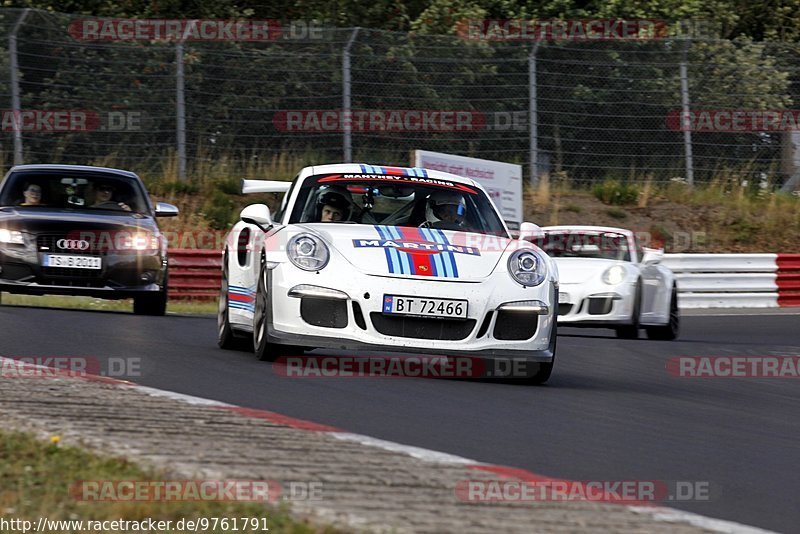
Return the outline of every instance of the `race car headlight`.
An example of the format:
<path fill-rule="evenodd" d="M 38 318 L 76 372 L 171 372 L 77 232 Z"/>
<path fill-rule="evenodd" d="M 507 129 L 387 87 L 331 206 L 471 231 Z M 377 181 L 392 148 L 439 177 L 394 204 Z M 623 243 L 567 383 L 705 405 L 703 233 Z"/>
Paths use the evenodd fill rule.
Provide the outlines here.
<path fill-rule="evenodd" d="M 291 262 L 296 266 L 301 269 L 309 271 L 317 271 L 322 269 L 327 265 L 330 255 L 327 246 L 317 237 L 311 234 L 304 233 L 296 235 L 289 240 L 287 247 L 287 254 Z"/>
<path fill-rule="evenodd" d="M 617 285 L 623 282 L 625 278 L 626 272 L 622 266 L 618 265 L 615 265 L 608 268 L 604 273 L 602 278 L 604 283 L 611 285 Z"/>
<path fill-rule="evenodd" d="M 21 232 L 13 230 L 4 229 L 0 229 L 0 243 L 9 244 L 15 244 L 24 245 L 24 238 Z"/>
<path fill-rule="evenodd" d="M 514 280 L 523 285 L 531 287 L 539 285 L 544 281 L 546 268 L 544 259 L 538 254 L 530 250 L 518 250 L 511 255 L 508 261 L 508 269 L 509 273 Z"/>

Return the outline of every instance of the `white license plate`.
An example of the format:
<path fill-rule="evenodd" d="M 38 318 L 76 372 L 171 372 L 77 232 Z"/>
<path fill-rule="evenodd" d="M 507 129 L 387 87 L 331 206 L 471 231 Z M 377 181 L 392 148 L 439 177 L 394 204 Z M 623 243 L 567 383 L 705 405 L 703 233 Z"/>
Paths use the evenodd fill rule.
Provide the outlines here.
<path fill-rule="evenodd" d="M 42 265 L 46 267 L 59 267 L 81 269 L 87 269 L 98 270 L 102 268 L 101 257 L 85 256 L 57 255 L 45 254 L 42 261 Z"/>
<path fill-rule="evenodd" d="M 468 301 L 464 300 L 443 299 L 423 297 L 417 297 L 389 295 L 384 295 L 383 302 L 383 313 L 388 314 L 443 318 L 466 319 L 468 310 Z"/>
<path fill-rule="evenodd" d="M 570 303 L 570 298 L 568 293 L 560 292 L 559 295 L 559 303 Z"/>

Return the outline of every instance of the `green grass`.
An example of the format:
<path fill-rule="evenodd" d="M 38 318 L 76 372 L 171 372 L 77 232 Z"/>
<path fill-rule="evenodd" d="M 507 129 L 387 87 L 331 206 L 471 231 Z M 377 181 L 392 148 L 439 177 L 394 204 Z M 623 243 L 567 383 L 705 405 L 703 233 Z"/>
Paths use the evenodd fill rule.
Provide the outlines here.
<path fill-rule="evenodd" d="M 70 487 L 78 481 L 102 481 L 115 480 L 138 481 L 157 481 L 182 479 L 161 471 L 145 469 L 125 459 L 96 455 L 81 448 L 61 445 L 54 436 L 49 443 L 25 433 L 0 430 L 0 518 L 33 520 L 34 526 L 41 516 L 51 520 L 87 520 L 98 521 L 123 519 L 137 522 L 148 518 L 173 521 L 173 526 L 179 519 L 252 517 L 265 518 L 270 532 L 301 534 L 336 531 L 329 527 L 316 526 L 289 518 L 287 507 L 241 502 L 163 502 L 87 502 L 76 500 L 69 492 Z M 49 529 L 52 534 L 71 533 L 71 530 Z M 232 531 L 218 529 L 204 531 L 219 533 Z M 243 532 L 257 532 L 239 528 Z M 113 532 L 99 530 L 92 532 Z"/>
<path fill-rule="evenodd" d="M 131 299 L 119 300 L 106 300 L 89 297 L 55 296 L 33 296 L 2 293 L 2 305 L 30 306 L 52 308 L 110 311 L 123 311 L 132 313 L 133 304 Z M 217 310 L 216 300 L 201 301 L 197 300 L 194 301 L 169 301 L 167 313 L 188 314 L 216 314 Z"/>
<path fill-rule="evenodd" d="M 606 210 L 606 214 L 615 219 L 622 220 L 627 219 L 627 213 L 622 209 L 613 207 Z"/>
<path fill-rule="evenodd" d="M 605 204 L 620 205 L 628 205 L 636 203 L 639 196 L 639 187 L 634 184 L 628 184 L 613 180 L 605 180 L 604 182 L 594 185 L 592 191 L 595 197 Z"/>

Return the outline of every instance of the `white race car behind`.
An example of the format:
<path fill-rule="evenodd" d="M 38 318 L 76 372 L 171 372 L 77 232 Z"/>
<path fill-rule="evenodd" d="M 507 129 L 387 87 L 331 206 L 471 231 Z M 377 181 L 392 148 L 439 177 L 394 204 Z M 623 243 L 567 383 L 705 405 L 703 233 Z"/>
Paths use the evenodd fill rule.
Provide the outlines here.
<path fill-rule="evenodd" d="M 672 340 L 678 337 L 680 320 L 675 275 L 660 263 L 664 250 L 643 248 L 634 232 L 619 228 L 592 226 L 552 226 L 541 228 L 542 236 L 534 240 L 558 265 L 560 283 L 558 323 L 567 326 L 612 327 L 620 338 L 637 338 L 641 326 L 645 329 L 650 339 Z"/>
<path fill-rule="evenodd" d="M 511 239 L 507 227 L 484 189 L 472 180 L 433 170 L 352 164 L 335 164 L 303 168 L 292 183 L 245 180 L 244 193 L 286 192 L 280 211 L 273 216 L 265 204 L 248 205 L 226 240 L 219 317 L 219 345 L 224 348 L 252 345 L 259 359 L 270 360 L 290 350 L 324 348 L 351 350 L 363 349 L 479 357 L 484 362 L 524 362 L 527 380 L 538 384 L 548 379 L 553 366 L 556 344 L 557 271 L 551 259 L 532 243 Z M 335 215 L 334 222 L 320 222 Z M 523 230 L 534 226 L 523 222 Z"/>

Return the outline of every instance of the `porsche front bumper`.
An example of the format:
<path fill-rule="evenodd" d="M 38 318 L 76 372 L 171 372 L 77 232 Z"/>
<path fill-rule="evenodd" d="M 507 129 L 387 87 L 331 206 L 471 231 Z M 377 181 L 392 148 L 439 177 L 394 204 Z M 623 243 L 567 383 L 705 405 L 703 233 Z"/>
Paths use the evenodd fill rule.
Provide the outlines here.
<path fill-rule="evenodd" d="M 561 284 L 559 294 L 558 323 L 567 326 L 618 326 L 631 324 L 632 315 L 634 307 L 635 285 L 626 283 L 615 286 L 592 284 Z"/>
<path fill-rule="evenodd" d="M 286 262 L 268 271 L 268 305 L 270 310 L 268 328 L 270 342 L 319 348 L 411 352 L 427 354 L 463 354 L 489 358 L 511 358 L 534 362 L 552 362 L 555 350 L 555 307 L 557 286 L 548 281 L 536 287 L 524 288 L 511 280 L 507 273 L 499 272 L 480 282 L 370 275 L 351 271 L 345 274 L 329 269 L 316 273 L 302 271 Z M 447 299 L 463 299 L 469 302 L 467 320 L 401 317 L 384 314 L 382 308 L 384 295 L 409 295 Z"/>

